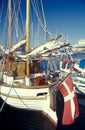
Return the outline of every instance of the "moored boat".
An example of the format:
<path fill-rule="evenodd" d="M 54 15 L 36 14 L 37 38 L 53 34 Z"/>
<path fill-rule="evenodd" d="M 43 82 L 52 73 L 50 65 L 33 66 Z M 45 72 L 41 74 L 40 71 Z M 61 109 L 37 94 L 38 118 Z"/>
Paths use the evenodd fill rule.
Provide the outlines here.
<path fill-rule="evenodd" d="M 68 76 L 61 80 L 63 81 L 61 82 L 57 79 L 53 82 L 51 82 L 49 83 L 47 78 L 45 77 L 46 75 L 46 73 L 40 71 L 39 66 L 39 62 L 36 58 L 38 51 L 37 51 L 39 48 L 32 51 L 31 50 L 28 43 L 30 43 L 29 38 L 30 34 L 29 33 L 29 19 L 30 13 L 28 13 L 30 8 L 30 0 L 27 0 L 26 3 L 27 7 L 26 32 L 26 51 L 25 60 L 23 60 L 19 57 L 17 55 L 17 58 L 13 52 L 17 49 L 16 48 L 12 49 L 14 48 L 11 49 L 11 44 L 10 47 L 9 53 L 3 56 L 1 67 L 1 73 L 0 92 L 1 95 L 0 95 L 4 102 L 1 108 L 3 107 L 5 103 L 6 103 L 14 107 L 23 108 L 30 110 L 35 110 L 44 111 L 48 116 L 49 114 L 51 118 L 53 122 L 53 123 L 57 125 L 58 120 L 55 107 L 56 105 L 56 100 L 54 103 L 53 100 L 56 95 L 55 95 L 53 99 L 52 94 L 56 89 L 57 91 L 57 86 L 59 86 L 64 80 L 64 83 L 67 82 L 67 85 L 66 85 L 62 87 L 66 87 L 67 95 L 69 95 L 70 90 L 69 86 L 70 86 L 67 81 L 69 80 Z M 72 124 L 75 118 L 75 109 L 72 109 L 73 114 L 74 118 L 72 120 L 72 117 L 69 117 L 69 121 L 63 123 L 69 124 L 70 121 L 70 119 Z M 51 48 L 52 46 L 48 49 L 50 49 L 54 50 L 55 49 L 57 45 L 55 45 L 54 46 L 54 41 L 55 43 L 56 39 L 52 39 L 51 42 L 53 46 L 53 48 Z M 42 48 L 48 48 L 47 47 L 45 43 L 45 46 L 41 46 L 39 52 L 42 51 L 44 53 L 43 51 L 45 51 L 46 53 L 46 49 L 44 50 L 42 50 Z M 72 86 L 72 91 L 71 91 L 73 95 L 71 98 L 75 97 L 74 89 L 73 88 L 73 83 Z M 59 49 L 61 46 L 65 46 L 65 43 L 63 43 L 60 47 L 60 43 L 58 46 Z M 72 98 L 72 103 L 75 102 Z M 55 78 L 58 78 L 58 79 L 60 78 L 56 76 Z M 70 108 L 72 104 L 69 104 Z M 11 38 L 9 42 L 11 43 Z M 47 52 L 50 50 L 47 49 Z M 70 78 L 71 82 L 73 81 Z M 32 65 L 31 67 L 31 63 L 32 61 Z M 64 101 L 66 102 L 68 99 Z M 52 99 L 52 103 L 51 105 L 51 101 Z M 24 40 L 23 45 L 25 42 Z M 47 43 L 50 44 L 50 42 Z M 11 2 L 10 0 L 8 1 Z M 21 43 L 20 46 L 22 45 Z M 34 60 L 31 59 L 33 58 Z M 11 17 L 10 15 L 9 17 Z M 11 3 L 10 4 L 11 6 Z M 18 46 L 17 47 L 18 49 Z M 74 106 L 75 108 L 75 105 Z"/>

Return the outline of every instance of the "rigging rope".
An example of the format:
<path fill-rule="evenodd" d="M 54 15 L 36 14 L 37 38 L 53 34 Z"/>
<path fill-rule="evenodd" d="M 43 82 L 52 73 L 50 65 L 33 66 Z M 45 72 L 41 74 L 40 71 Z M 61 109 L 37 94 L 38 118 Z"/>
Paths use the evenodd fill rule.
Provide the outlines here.
<path fill-rule="evenodd" d="M 21 98 L 18 94 L 16 90 L 14 88 L 13 86 L 13 88 L 16 94 L 21 101 L 27 109 L 28 108 L 29 108 Z M 30 110 L 31 110 L 31 109 L 30 108 Z"/>
<path fill-rule="evenodd" d="M 18 97 L 25 106 L 25 107 L 29 108 L 28 107 L 18 94 L 14 88 L 13 85 L 13 83 L 11 83 L 11 86 L 5 100 L 4 101 L 0 109 L 0 111 L 1 113 L 3 109 L 9 96 L 12 89 L 13 89 Z M 1 92 L 0 91 L 0 93 L 1 93 Z M 30 110 L 31 110 L 31 109 L 30 108 Z"/>
<path fill-rule="evenodd" d="M 14 10 L 14 14 L 15 20 L 14 24 L 16 35 L 16 39 L 17 41 L 19 36 L 18 33 L 18 16 L 16 10 L 17 12 L 16 5 L 18 4 L 15 4 L 14 0 L 13 0 Z"/>
<path fill-rule="evenodd" d="M 46 39 L 46 31 L 47 33 L 46 23 L 44 11 L 43 7 L 42 0 L 41 0 L 41 4 L 43 17 L 44 21 L 45 33 L 45 41 Z"/>
<path fill-rule="evenodd" d="M 24 26 L 24 21 L 22 16 L 21 7 L 20 9 L 21 0 L 19 5 L 20 13 L 21 20 L 22 30 L 23 35 L 25 31 Z"/>
<path fill-rule="evenodd" d="M 37 11 L 35 6 L 33 2 L 33 0 L 31 0 L 32 5 L 33 7 L 38 20 L 43 30 L 46 31 L 46 28 L 42 22 Z M 47 33 L 51 36 L 52 36 L 50 32 L 47 30 Z"/>
<path fill-rule="evenodd" d="M 3 3 L 0 11 L 0 23 L 1 21 L 3 9 Z"/>
<path fill-rule="evenodd" d="M 13 86 L 11 87 L 10 88 L 10 89 L 5 100 L 4 101 L 0 109 L 0 111 L 1 113 L 5 105 L 9 95 Z"/>
<path fill-rule="evenodd" d="M 13 28 L 15 28 L 15 31 L 16 31 L 16 42 L 19 39 L 19 36 L 22 37 L 23 34 L 24 34 L 25 31 L 24 31 L 24 22 L 23 23 L 22 12 L 21 12 L 21 8 L 20 5 L 21 5 L 21 0 L 17 0 L 17 1 L 15 1 L 13 0 L 13 5 L 14 5 L 13 18 L 15 17 L 15 22 L 13 22 L 14 27 Z M 18 27 L 18 24 L 21 26 L 21 28 Z M 16 5 L 18 6 L 16 7 Z M 13 21 L 14 21 L 14 20 Z M 22 30 L 21 30 L 22 29 Z"/>
<path fill-rule="evenodd" d="M 7 43 L 7 38 L 6 41 L 5 40 L 6 37 L 5 36 L 7 36 L 8 33 L 7 34 L 8 30 L 5 28 L 8 27 L 6 25 L 7 24 L 7 17 L 8 17 L 8 7 L 6 12 L 6 17 L 5 17 L 4 27 L 3 27 L 3 34 L 2 34 L 2 46 L 4 42 L 4 45 L 6 47 L 7 44 L 6 44 Z M 5 42 L 6 42 L 6 43 Z"/>

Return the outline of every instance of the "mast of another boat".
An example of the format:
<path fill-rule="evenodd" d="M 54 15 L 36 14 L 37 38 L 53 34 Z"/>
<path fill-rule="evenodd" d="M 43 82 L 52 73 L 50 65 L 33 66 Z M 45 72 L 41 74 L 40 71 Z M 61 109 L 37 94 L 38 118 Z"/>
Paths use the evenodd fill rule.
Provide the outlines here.
<path fill-rule="evenodd" d="M 30 0 L 26 0 L 26 54 L 28 54 L 28 53 L 30 49 Z M 26 70 L 26 79 L 27 77 L 26 84 L 29 85 L 30 83 L 30 65 L 29 60 L 27 55 Z"/>

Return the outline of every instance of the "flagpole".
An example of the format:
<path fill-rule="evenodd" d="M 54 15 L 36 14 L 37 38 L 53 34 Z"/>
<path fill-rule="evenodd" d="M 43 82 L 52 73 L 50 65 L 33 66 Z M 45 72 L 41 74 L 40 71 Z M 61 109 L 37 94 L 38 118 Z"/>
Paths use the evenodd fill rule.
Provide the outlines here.
<path fill-rule="evenodd" d="M 54 85 L 58 85 L 56 86 L 56 90 L 58 86 L 63 83 L 63 82 L 68 76 L 72 74 L 72 71 L 68 73 L 64 78 L 64 79 L 59 82 L 58 81 L 54 82 L 47 86 L 52 87 Z"/>

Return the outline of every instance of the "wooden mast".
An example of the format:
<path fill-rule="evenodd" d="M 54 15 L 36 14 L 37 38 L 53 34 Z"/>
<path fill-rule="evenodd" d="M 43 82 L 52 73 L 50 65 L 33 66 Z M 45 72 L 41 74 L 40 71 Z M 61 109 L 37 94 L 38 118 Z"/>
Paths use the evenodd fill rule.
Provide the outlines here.
<path fill-rule="evenodd" d="M 12 48 L 12 15 L 11 4 L 11 0 L 8 0 L 8 41 L 9 49 Z"/>
<path fill-rule="evenodd" d="M 26 0 L 26 53 L 27 55 L 30 49 L 30 0 Z M 27 56 L 27 62 L 26 69 L 27 67 L 26 73 L 29 78 L 30 75 L 30 64 Z"/>

